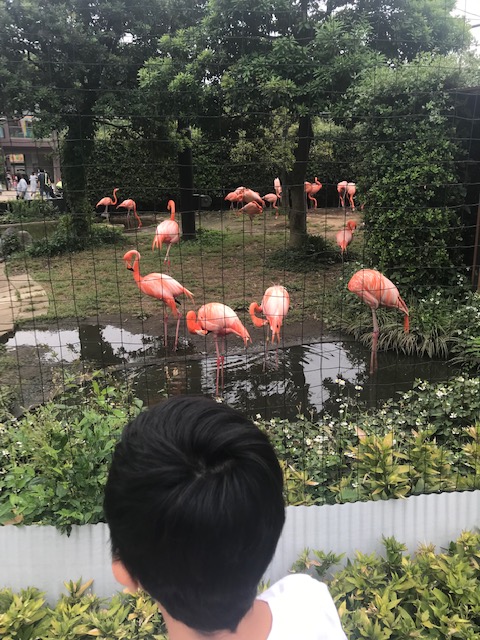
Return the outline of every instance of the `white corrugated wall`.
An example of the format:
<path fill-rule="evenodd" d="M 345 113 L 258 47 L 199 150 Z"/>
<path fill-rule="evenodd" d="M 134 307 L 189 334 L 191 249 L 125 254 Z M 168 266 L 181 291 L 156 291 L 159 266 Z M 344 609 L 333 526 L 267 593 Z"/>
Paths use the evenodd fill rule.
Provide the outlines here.
<path fill-rule="evenodd" d="M 382 552 L 381 536 L 394 536 L 397 540 L 406 544 L 410 552 L 414 552 L 420 543 L 434 543 L 438 551 L 466 530 L 472 530 L 480 526 L 480 491 L 410 497 L 403 500 L 394 500 L 313 507 L 288 507 L 286 524 L 273 561 L 264 578 L 273 582 L 286 574 L 305 547 L 346 554 L 350 558 L 358 550 L 364 553 Z M 49 601 L 53 602 L 63 591 L 63 581 L 94 578 L 94 590 L 99 596 L 108 597 L 118 589 L 110 570 L 109 539 L 106 524 L 74 527 L 70 537 L 60 534 L 55 528 L 46 526 L 0 527 L 0 588 L 9 587 L 15 590 L 33 585 L 45 592 Z"/>

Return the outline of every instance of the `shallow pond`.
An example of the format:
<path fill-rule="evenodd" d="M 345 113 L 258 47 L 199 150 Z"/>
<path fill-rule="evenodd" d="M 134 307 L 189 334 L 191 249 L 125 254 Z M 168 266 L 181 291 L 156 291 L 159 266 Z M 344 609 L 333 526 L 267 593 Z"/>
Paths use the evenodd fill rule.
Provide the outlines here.
<path fill-rule="evenodd" d="M 267 353 L 266 367 L 263 352 L 249 350 L 227 354 L 223 395 L 227 402 L 251 415 L 259 413 L 266 418 L 274 416 L 292 418 L 300 411 L 317 413 L 324 409 L 336 415 L 341 396 L 345 394 L 355 395 L 359 402 L 371 407 L 401 391 L 411 388 L 415 379 L 444 380 L 452 375 L 452 370 L 445 362 L 406 356 L 390 352 L 378 354 L 379 371 L 373 376 L 368 375 L 370 351 L 352 340 L 338 340 L 288 347 L 279 350 L 279 364 L 277 369 L 273 350 Z M 177 352 L 166 357 L 162 341 L 151 335 L 138 334 L 110 325 L 81 324 L 76 329 L 52 331 L 39 330 L 19 331 L 6 342 L 8 352 L 15 355 L 19 364 L 27 360 L 32 390 L 28 391 L 28 379 L 22 379 L 22 387 L 28 404 L 42 400 L 42 391 L 54 368 L 85 364 L 97 369 L 109 367 L 129 375 L 133 382 L 136 394 L 151 405 L 163 397 L 163 389 L 171 395 L 183 393 L 215 396 L 216 357 L 196 350 L 184 338 Z"/>

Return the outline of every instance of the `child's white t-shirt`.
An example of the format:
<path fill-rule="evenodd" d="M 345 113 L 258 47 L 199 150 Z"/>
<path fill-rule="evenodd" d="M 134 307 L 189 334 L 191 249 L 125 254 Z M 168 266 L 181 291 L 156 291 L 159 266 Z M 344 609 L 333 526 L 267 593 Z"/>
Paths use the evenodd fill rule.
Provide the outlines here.
<path fill-rule="evenodd" d="M 284 578 L 259 595 L 257 599 L 267 602 L 272 613 L 272 627 L 267 640 L 346 640 L 335 605 L 326 585 L 304 574 L 294 574 Z"/>

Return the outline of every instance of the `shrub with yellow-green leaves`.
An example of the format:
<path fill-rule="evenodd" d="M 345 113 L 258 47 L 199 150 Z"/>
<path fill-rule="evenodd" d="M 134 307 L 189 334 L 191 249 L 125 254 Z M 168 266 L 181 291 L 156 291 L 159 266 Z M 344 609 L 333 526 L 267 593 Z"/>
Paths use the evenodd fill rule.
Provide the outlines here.
<path fill-rule="evenodd" d="M 451 637 L 460 640 L 478 640 L 480 634 L 480 533 L 464 532 L 456 542 L 452 542 L 445 551 L 437 554 L 432 546 L 421 546 L 414 556 L 406 555 L 404 546 L 392 538 L 384 539 L 385 556 L 359 553 L 334 575 L 329 587 L 338 609 L 348 640 L 444 640 Z M 156 605 L 145 593 L 119 594 L 105 602 L 90 592 L 91 580 L 83 585 L 79 581 L 65 584 L 67 592 L 54 606 L 48 606 L 42 593 L 31 587 L 16 594 L 7 589 L 0 590 L 0 637 L 6 640 L 121 640 L 166 640 L 164 623 Z M 294 572 L 313 572 L 322 580 L 328 570 L 342 559 L 333 553 L 306 550 L 292 568 Z"/>

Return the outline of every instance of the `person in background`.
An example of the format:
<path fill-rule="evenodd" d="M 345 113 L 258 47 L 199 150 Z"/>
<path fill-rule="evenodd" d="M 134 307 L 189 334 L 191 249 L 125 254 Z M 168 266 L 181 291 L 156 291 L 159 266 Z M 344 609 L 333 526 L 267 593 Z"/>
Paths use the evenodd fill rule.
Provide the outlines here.
<path fill-rule="evenodd" d="M 37 190 L 37 184 L 38 180 L 37 179 L 37 175 L 35 171 L 31 171 L 33 172 L 30 175 L 30 190 L 29 188 L 30 194 L 30 198 L 33 199 L 35 198 Z"/>
<path fill-rule="evenodd" d="M 24 200 L 26 196 L 28 185 L 26 178 L 27 176 L 23 174 L 18 174 L 17 179 L 18 179 L 17 188 L 16 186 L 17 197 L 16 195 L 18 201 L 18 199 Z"/>
<path fill-rule="evenodd" d="M 246 417 L 228 406 L 206 398 L 180 396 L 172 398 L 142 413 L 125 427 L 120 442 L 116 445 L 105 491 L 105 513 L 110 532 L 113 572 L 116 579 L 131 591 L 143 588 L 156 600 L 166 623 L 170 640 L 342 640 L 346 640 L 335 605 L 326 585 L 307 575 L 289 575 L 257 596 L 257 588 L 274 554 L 285 520 L 282 471 L 268 437 Z"/>
<path fill-rule="evenodd" d="M 42 199 L 47 196 L 46 183 L 47 174 L 46 173 L 42 168 L 38 168 L 38 178 L 39 192 Z"/>

